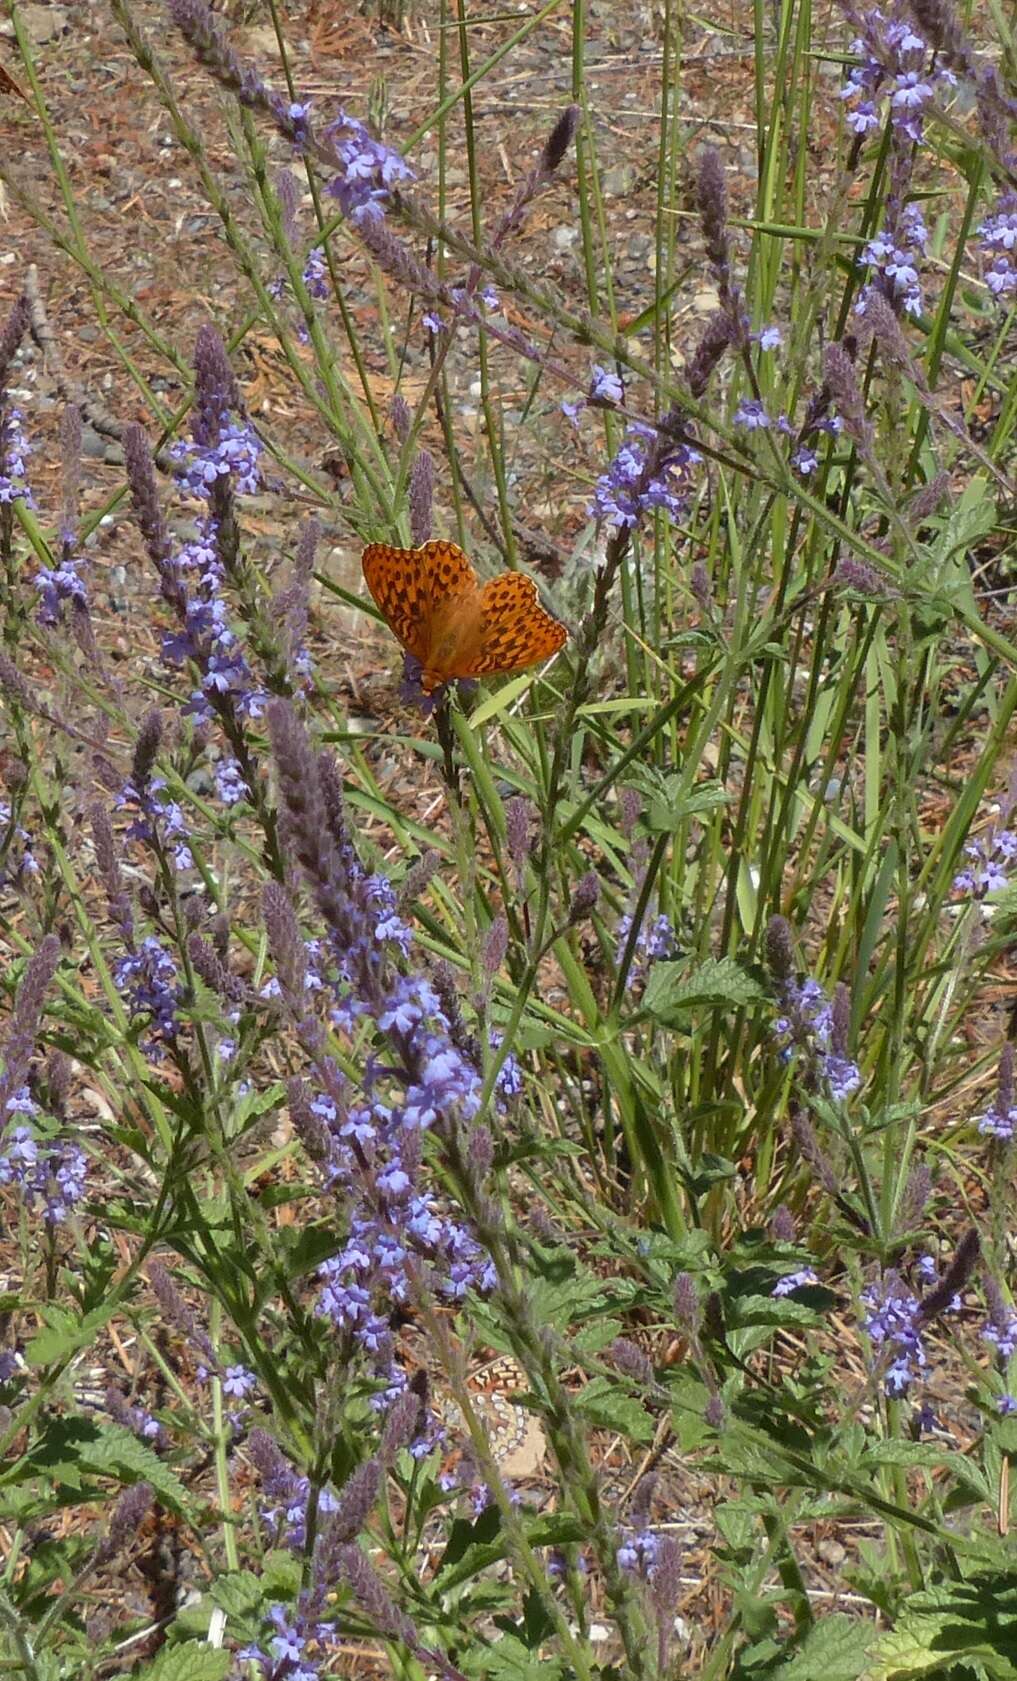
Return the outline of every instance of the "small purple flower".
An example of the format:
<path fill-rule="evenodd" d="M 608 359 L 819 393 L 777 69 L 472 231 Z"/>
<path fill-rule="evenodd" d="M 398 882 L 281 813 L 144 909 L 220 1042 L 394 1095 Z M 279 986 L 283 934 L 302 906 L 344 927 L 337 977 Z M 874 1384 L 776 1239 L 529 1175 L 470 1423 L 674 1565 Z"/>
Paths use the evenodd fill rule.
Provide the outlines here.
<path fill-rule="evenodd" d="M 35 508 L 36 504 L 27 480 L 26 459 L 32 451 L 22 429 L 22 411 L 12 406 L 5 413 L 0 424 L 0 504 L 11 504 L 19 499 L 29 508 Z"/>
<path fill-rule="evenodd" d="M 216 765 L 214 774 L 217 792 L 221 801 L 228 806 L 232 806 L 250 798 L 250 791 L 238 762 L 233 757 L 222 757 Z"/>
<path fill-rule="evenodd" d="M 582 399 L 574 402 L 564 398 L 560 404 L 561 412 L 573 427 L 578 427 L 579 416 L 586 406 L 586 400 Z"/>
<path fill-rule="evenodd" d="M 618 1549 L 617 1562 L 622 1569 L 645 1580 L 649 1575 L 655 1562 L 658 1550 L 658 1537 L 652 1530 L 633 1531 L 626 1535 Z"/>
<path fill-rule="evenodd" d="M 180 441 L 171 446 L 170 455 L 179 463 L 181 480 L 196 498 L 207 500 L 211 489 L 217 479 L 231 477 L 238 493 L 255 494 L 260 486 L 261 478 L 259 460 L 263 447 L 249 423 L 231 421 L 225 411 L 220 416 L 214 440 L 199 445 L 193 438 L 191 443 Z"/>
<path fill-rule="evenodd" d="M 776 325 L 771 325 L 762 329 L 758 335 L 758 342 L 760 350 L 766 352 L 779 348 L 782 343 L 782 336 L 781 331 Z"/>
<path fill-rule="evenodd" d="M 873 102 L 869 100 L 863 100 L 848 112 L 847 119 L 849 125 L 856 135 L 863 136 L 880 126 L 880 120 Z"/>
<path fill-rule="evenodd" d="M 654 962 L 674 958 L 678 953 L 678 940 L 672 923 L 665 914 L 660 913 L 653 917 L 645 916 L 635 942 L 633 958 L 626 982 L 628 988 L 643 979 Z M 632 917 L 626 913 L 619 921 L 616 932 L 616 965 L 621 966 L 632 928 Z"/>
<path fill-rule="evenodd" d="M 0 799 L 0 884 L 16 879 L 23 874 L 36 875 L 40 869 L 32 849 L 31 836 L 23 826 L 13 824 L 10 804 Z"/>
<path fill-rule="evenodd" d="M 744 398 L 740 401 L 733 417 L 733 424 L 749 431 L 767 429 L 771 423 L 769 418 L 761 401 L 757 399 Z"/>
<path fill-rule="evenodd" d="M 320 301 L 329 298 L 329 284 L 328 271 L 324 253 L 321 247 L 314 247 L 308 255 L 302 277 L 306 289 L 311 297 Z"/>
<path fill-rule="evenodd" d="M 982 1339 L 993 1345 L 1001 1362 L 1008 1362 L 1017 1350 L 1017 1312 L 1000 1310 L 991 1316 L 981 1333 Z"/>
<path fill-rule="evenodd" d="M 392 188 L 413 179 L 413 172 L 402 157 L 371 136 L 365 125 L 341 109 L 337 118 L 325 132 L 334 147 L 340 170 L 329 184 L 328 191 L 338 202 L 344 214 L 354 222 L 383 220 Z"/>
<path fill-rule="evenodd" d="M 286 1660 L 290 1663 L 296 1663 L 301 1659 L 305 1645 L 305 1640 L 299 1633 L 296 1627 L 288 1622 L 285 1607 L 275 1604 L 270 1610 L 269 1615 L 276 1632 L 269 1644 L 273 1656 L 280 1660 Z"/>
<path fill-rule="evenodd" d="M 1017 1397 L 1009 1393 L 1005 1393 L 997 1399 L 997 1407 L 1001 1416 L 1008 1417 L 1017 1414 Z"/>
<path fill-rule="evenodd" d="M 1009 1105 L 1004 1111 L 998 1100 L 978 1119 L 978 1130 L 981 1135 L 997 1138 L 1004 1143 L 1011 1143 L 1017 1135 L 1017 1104 Z"/>
<path fill-rule="evenodd" d="M 774 1030 L 782 1060 L 790 1061 L 797 1051 L 804 1052 L 836 1101 L 843 1101 L 861 1085 L 861 1075 L 857 1063 L 844 1056 L 837 1043 L 838 1034 L 832 1005 L 820 984 L 809 977 L 800 982 L 788 977 L 777 986 L 783 1013 L 774 1021 Z"/>
<path fill-rule="evenodd" d="M 624 396 L 624 389 L 621 379 L 615 372 L 607 370 L 599 365 L 594 365 L 588 401 L 612 406 L 622 403 Z"/>
<path fill-rule="evenodd" d="M 985 272 L 986 285 L 998 301 L 1008 300 L 1017 290 L 1017 192 L 1008 192 L 999 198 L 991 213 L 978 227 L 976 237 L 988 259 L 988 266 Z"/>
<path fill-rule="evenodd" d="M 118 960 L 114 967 L 114 981 L 132 1015 L 150 1015 L 150 1027 L 145 1037 L 148 1054 L 158 1056 L 162 1046 L 173 1041 L 179 1030 L 178 1013 L 182 1000 L 182 993 L 174 961 L 155 935 L 150 935 L 143 940 L 139 948 Z"/>
<path fill-rule="evenodd" d="M 87 589 L 77 569 L 84 563 L 68 544 L 58 565 L 52 568 L 41 568 L 34 578 L 35 586 L 40 596 L 38 614 L 41 624 L 52 626 L 62 623 L 65 606 L 69 605 L 80 610 L 87 610 L 88 603 Z"/>
<path fill-rule="evenodd" d="M 249 1398 L 257 1386 L 257 1379 L 254 1373 L 242 1365 L 226 1367 L 222 1382 L 223 1393 L 232 1399 L 245 1400 Z"/>
<path fill-rule="evenodd" d="M 972 862 L 954 877 L 953 885 L 954 890 L 982 900 L 987 894 L 1000 891 L 1008 884 L 1011 870 L 1017 857 L 1017 832 L 1005 827 L 991 829 L 984 835 L 966 844 L 963 850 L 966 857 Z"/>
<path fill-rule="evenodd" d="M 807 445 L 802 445 L 791 455 L 791 465 L 795 471 L 804 476 L 808 476 L 819 467 L 819 458 L 814 448 Z"/>
<path fill-rule="evenodd" d="M 638 424 L 630 427 L 617 454 L 606 472 L 598 479 L 593 503 L 588 512 L 612 529 L 633 528 L 645 514 L 656 508 L 664 509 L 676 521 L 683 517 L 687 503 L 689 470 L 702 459 L 697 452 L 685 443 L 667 443 L 650 428 Z"/>
<path fill-rule="evenodd" d="M 926 251 L 929 235 L 918 205 L 909 203 L 892 223 L 867 243 L 861 254 L 861 260 L 875 269 L 881 289 L 890 303 L 900 307 L 908 314 L 915 315 L 921 313 L 922 299 L 916 256 Z M 856 306 L 857 314 L 864 315 L 869 287 L 865 286 L 860 293 Z"/>
<path fill-rule="evenodd" d="M 886 11 L 874 6 L 853 15 L 863 30 L 850 47 L 859 60 L 850 70 L 840 96 L 849 106 L 847 121 L 857 135 L 864 135 L 879 126 L 883 108 L 888 112 L 895 134 L 901 142 L 922 143 L 922 117 L 932 98 L 937 85 L 950 86 L 956 81 L 951 71 L 941 63 L 933 70 L 922 72 L 929 51 L 926 43 L 909 24 L 895 15 L 895 8 Z"/>
<path fill-rule="evenodd" d="M 422 314 L 421 323 L 431 335 L 436 336 L 445 330 L 445 323 L 441 316 L 431 309 Z"/>
<path fill-rule="evenodd" d="M 890 1397 L 902 1397 L 924 1374 L 928 1361 L 920 1326 L 921 1306 L 918 1298 L 907 1289 L 897 1272 L 889 1270 L 881 1281 L 862 1292 L 861 1301 L 867 1312 L 862 1325 L 874 1346 L 878 1370 L 882 1370 L 885 1393 Z"/>
<path fill-rule="evenodd" d="M 790 1295 L 800 1288 L 819 1283 L 818 1276 L 812 1267 L 808 1266 L 778 1280 L 774 1286 L 771 1293 L 775 1298 L 782 1298 Z"/>

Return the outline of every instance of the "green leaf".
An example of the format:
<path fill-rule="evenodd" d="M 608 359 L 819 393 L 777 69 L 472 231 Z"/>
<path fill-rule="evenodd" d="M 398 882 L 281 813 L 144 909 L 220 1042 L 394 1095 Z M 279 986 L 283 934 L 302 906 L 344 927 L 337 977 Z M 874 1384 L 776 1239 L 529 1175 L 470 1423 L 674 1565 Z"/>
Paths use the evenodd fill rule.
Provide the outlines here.
<path fill-rule="evenodd" d="M 972 1490 L 989 1506 L 994 1502 L 995 1494 L 976 1462 L 966 1456 L 946 1450 L 934 1442 L 913 1442 L 892 1439 L 873 1443 L 867 1448 L 860 1463 L 861 1469 L 872 1469 L 878 1466 L 892 1465 L 910 1468 L 923 1467 L 931 1473 L 939 1470 L 947 1469 L 959 1483 Z"/>
<path fill-rule="evenodd" d="M 188 1497 L 184 1485 L 168 1465 L 147 1445 L 122 1426 L 76 1417 L 51 1420 L 25 1460 L 34 1473 L 43 1472 L 50 1480 L 81 1488 L 82 1472 L 111 1476 L 122 1483 L 149 1482 L 163 1503 L 178 1511 L 185 1509 Z"/>
<path fill-rule="evenodd" d="M 686 969 L 680 962 L 658 961 L 651 970 L 642 1002 L 642 1010 L 658 1020 L 669 1021 L 682 1012 L 704 1004 L 743 1008 L 766 1002 L 767 994 L 757 979 L 731 957 L 709 959 L 693 969 Z"/>
<path fill-rule="evenodd" d="M 106 1302 L 80 1318 L 55 1304 L 48 1304 L 44 1311 L 46 1326 L 26 1345 L 25 1358 L 29 1366 L 44 1366 L 65 1359 L 90 1343 L 116 1311 L 116 1303 Z"/>
<path fill-rule="evenodd" d="M 576 1409 L 595 1423 L 638 1442 L 651 1442 L 655 1433 L 655 1420 L 636 1400 L 606 1378 L 600 1376 L 584 1386 L 575 1397 Z"/>
<path fill-rule="evenodd" d="M 1017 1574 L 1008 1560 L 998 1572 L 985 1572 L 966 1582 L 955 1582 L 911 1595 L 895 1629 L 879 1638 L 871 1648 L 862 1681 L 909 1681 L 913 1678 L 951 1673 L 959 1664 L 978 1666 L 995 1681 L 1012 1681 L 1017 1672 Z"/>
<path fill-rule="evenodd" d="M 232 1110 L 233 1124 L 238 1127 L 244 1125 L 250 1120 L 282 1105 L 285 1100 L 285 1088 L 281 1083 L 277 1082 L 261 1090 L 251 1090 L 238 1099 Z"/>
<path fill-rule="evenodd" d="M 840 1613 L 827 1614 L 812 1627 L 793 1656 L 775 1671 L 779 1681 L 857 1681 L 865 1665 L 872 1632 L 870 1624 Z"/>
<path fill-rule="evenodd" d="M 151 1665 L 136 1673 L 136 1681 L 225 1681 L 233 1660 L 230 1652 L 208 1646 L 205 1642 L 189 1641 L 183 1644 L 166 1646 Z"/>
<path fill-rule="evenodd" d="M 555 1677 L 561 1674 L 560 1665 L 530 1651 L 524 1643 L 511 1634 L 504 1634 L 484 1651 L 477 1672 L 490 1677 L 497 1677 L 501 1681 L 555 1681 Z"/>

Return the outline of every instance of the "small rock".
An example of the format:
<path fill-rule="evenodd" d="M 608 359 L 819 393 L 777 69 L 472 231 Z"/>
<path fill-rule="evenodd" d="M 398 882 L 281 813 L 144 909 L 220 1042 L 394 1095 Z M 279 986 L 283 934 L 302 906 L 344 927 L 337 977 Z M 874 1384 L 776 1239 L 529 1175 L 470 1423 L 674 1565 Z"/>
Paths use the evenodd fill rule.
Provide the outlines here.
<path fill-rule="evenodd" d="M 822 1560 L 833 1568 L 839 1568 L 844 1562 L 847 1556 L 846 1549 L 838 1542 L 830 1537 L 819 1542 L 817 1548 L 818 1555 Z"/>
<path fill-rule="evenodd" d="M 87 424 L 83 427 L 81 450 L 84 457 L 93 459 L 104 460 L 106 456 L 107 442 L 95 429 Z"/>
<path fill-rule="evenodd" d="M 637 177 L 636 166 L 626 163 L 622 163 L 611 167 L 604 173 L 602 183 L 605 196 L 612 197 L 623 197 L 633 190 Z"/>
<path fill-rule="evenodd" d="M 33 0 L 21 7 L 19 15 L 23 26 L 33 45 L 40 46 L 66 33 L 69 27 L 68 13 L 61 7 L 38 4 Z"/>

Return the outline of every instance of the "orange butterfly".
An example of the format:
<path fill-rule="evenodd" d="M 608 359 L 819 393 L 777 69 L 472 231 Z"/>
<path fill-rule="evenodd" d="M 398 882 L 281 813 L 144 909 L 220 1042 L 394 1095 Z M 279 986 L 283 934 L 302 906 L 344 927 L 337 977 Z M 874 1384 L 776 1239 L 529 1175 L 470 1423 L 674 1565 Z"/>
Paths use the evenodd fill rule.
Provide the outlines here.
<path fill-rule="evenodd" d="M 533 579 L 519 572 L 505 571 L 482 585 L 469 559 L 455 543 L 433 540 L 418 548 L 406 549 L 371 543 L 363 552 L 363 572 L 369 588 L 388 625 L 406 650 L 421 663 L 420 686 L 428 696 L 450 679 L 512 673 L 546 660 L 566 643 L 567 628 L 542 608 Z"/>

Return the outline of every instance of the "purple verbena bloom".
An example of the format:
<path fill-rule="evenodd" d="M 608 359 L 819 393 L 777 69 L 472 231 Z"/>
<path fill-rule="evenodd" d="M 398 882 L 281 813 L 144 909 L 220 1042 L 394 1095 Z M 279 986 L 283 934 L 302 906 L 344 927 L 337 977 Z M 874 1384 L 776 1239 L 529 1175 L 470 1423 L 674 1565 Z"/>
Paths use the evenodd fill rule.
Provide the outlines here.
<path fill-rule="evenodd" d="M 9 407 L 0 418 L 0 504 L 11 504 L 15 501 L 21 500 L 27 508 L 35 508 L 36 504 L 27 480 L 26 459 L 32 451 L 22 428 L 23 413 L 16 407 Z"/>
<path fill-rule="evenodd" d="M 76 1211 L 86 1194 L 87 1159 L 78 1145 L 59 1137 L 42 1137 L 30 1126 L 17 1126 L 7 1135 L 5 1152 L 0 1156 L 0 1185 L 10 1185 L 20 1190 L 29 1209 L 41 1203 L 44 1219 L 49 1226 L 59 1224 Z"/>
<path fill-rule="evenodd" d="M 733 423 L 738 426 L 750 431 L 769 428 L 771 422 L 760 399 L 744 398 L 740 401 L 733 417 Z"/>
<path fill-rule="evenodd" d="M 859 60 L 850 70 L 840 96 L 848 104 L 848 125 L 860 136 L 879 126 L 884 107 L 897 137 L 918 145 L 922 139 L 922 117 L 938 85 L 952 86 L 956 78 L 941 61 L 935 68 L 924 69 L 929 53 L 926 41 L 893 9 L 870 8 L 851 14 L 862 30 L 850 47 Z"/>
<path fill-rule="evenodd" d="M 324 132 L 332 143 L 341 169 L 327 187 L 329 194 L 337 200 L 344 214 L 354 222 L 383 220 L 392 188 L 414 178 L 413 172 L 400 155 L 372 137 L 364 124 L 341 109 L 338 117 Z"/>
<path fill-rule="evenodd" d="M 445 330 L 446 325 L 441 316 L 431 309 L 422 314 L 421 323 L 431 335 L 436 336 Z"/>
<path fill-rule="evenodd" d="M 658 1546 L 658 1536 L 651 1530 L 630 1531 L 624 1538 L 617 1552 L 617 1561 L 620 1567 L 630 1573 L 645 1579 L 649 1576 L 657 1556 Z"/>
<path fill-rule="evenodd" d="M 139 948 L 119 959 L 114 966 L 114 981 L 132 1015 L 148 1014 L 152 1019 L 145 1040 L 148 1055 L 159 1056 L 162 1046 L 174 1040 L 179 1030 L 178 1012 L 182 1001 L 182 991 L 173 959 L 155 935 L 149 935 L 142 942 Z"/>
<path fill-rule="evenodd" d="M 774 1030 L 782 1060 L 791 1061 L 796 1052 L 801 1052 L 837 1101 L 842 1101 L 861 1085 L 859 1066 L 843 1054 L 843 1048 L 836 1042 L 838 1038 L 832 1004 L 822 988 L 812 977 L 801 981 L 789 977 L 779 981 L 777 989 L 782 1012 L 774 1022 Z"/>
<path fill-rule="evenodd" d="M 978 1120 L 978 1130 L 981 1135 L 995 1138 L 1004 1143 L 1011 1143 L 1017 1135 L 1017 1104 L 1011 1104 L 1004 1109 L 997 1099 Z"/>
<path fill-rule="evenodd" d="M 1001 1416 L 1008 1417 L 1017 1414 L 1017 1397 L 1009 1393 L 1005 1393 L 997 1399 L 997 1407 Z"/>
<path fill-rule="evenodd" d="M 582 399 L 574 402 L 564 398 L 560 404 L 561 412 L 574 427 L 578 427 L 578 417 L 586 406 L 586 400 Z"/>
<path fill-rule="evenodd" d="M 815 450 L 811 446 L 802 445 L 791 455 L 791 465 L 795 471 L 804 476 L 808 476 L 818 468 L 819 458 Z"/>
<path fill-rule="evenodd" d="M 242 1400 L 248 1399 L 254 1391 L 257 1385 L 256 1374 L 240 1364 L 226 1367 L 222 1382 L 223 1393 L 233 1399 Z"/>
<path fill-rule="evenodd" d="M 976 237 L 988 259 L 988 264 L 984 276 L 987 286 L 998 301 L 1007 301 L 1017 290 L 1017 193 L 1011 191 L 1002 195 L 997 201 L 991 213 L 978 227 Z"/>
<path fill-rule="evenodd" d="M 1004 1364 L 1009 1361 L 1017 1350 L 1017 1313 L 1003 1308 L 997 1308 L 984 1327 L 981 1333 L 982 1338 L 996 1349 L 999 1360 Z"/>
<path fill-rule="evenodd" d="M 651 965 L 656 961 L 675 957 L 678 952 L 678 940 L 673 926 L 666 914 L 660 913 L 655 916 L 645 916 L 636 939 L 633 957 L 626 984 L 630 986 L 645 977 Z M 626 913 L 619 921 L 616 932 L 616 964 L 621 965 L 632 928 L 632 917 Z"/>
<path fill-rule="evenodd" d="M 23 874 L 36 875 L 39 870 L 39 864 L 33 853 L 31 836 L 23 826 L 13 824 L 13 816 L 10 804 L 0 799 L 0 859 L 4 860 L 0 868 L 0 884 L 16 879 Z"/>
<path fill-rule="evenodd" d="M 882 1373 L 885 1392 L 889 1397 L 902 1397 L 924 1374 L 928 1361 L 921 1330 L 921 1305 L 918 1298 L 908 1290 L 897 1272 L 889 1269 L 880 1281 L 862 1292 L 861 1300 L 866 1312 L 862 1325 L 874 1346 L 877 1367 Z"/>
<path fill-rule="evenodd" d="M 518 1061 L 510 1052 L 505 1058 L 499 1071 L 497 1079 L 497 1089 L 502 1097 L 509 1099 L 517 1097 L 523 1091 L 523 1076 Z M 502 1034 L 492 1029 L 489 1035 L 489 1044 L 492 1050 L 497 1050 L 502 1042 Z"/>
<path fill-rule="evenodd" d="M 588 399 L 592 403 L 599 403 L 612 406 L 622 403 L 624 396 L 624 388 L 620 377 L 615 372 L 607 370 L 599 365 L 594 365 Z"/>
<path fill-rule="evenodd" d="M 250 798 L 250 791 L 238 762 L 233 757 L 222 757 L 216 765 L 214 773 L 217 792 L 221 801 L 228 806 L 232 806 Z"/>
<path fill-rule="evenodd" d="M 314 247 L 308 254 L 303 273 L 303 282 L 310 296 L 320 301 L 329 298 L 329 284 L 327 264 L 322 247 Z"/>
<path fill-rule="evenodd" d="M 810 1265 L 778 1280 L 773 1287 L 771 1294 L 778 1299 L 793 1294 L 796 1290 L 819 1282 L 817 1274 Z"/>
<path fill-rule="evenodd" d="M 53 626 L 63 622 L 65 607 L 69 605 L 81 611 L 87 610 L 88 602 L 87 589 L 77 570 L 84 563 L 82 557 L 76 555 L 71 544 L 65 543 L 59 563 L 54 568 L 42 568 L 36 573 L 34 581 L 39 597 L 38 618 L 43 625 Z"/>
<path fill-rule="evenodd" d="M 760 350 L 767 352 L 779 348 L 782 343 L 782 336 L 781 331 L 776 325 L 771 325 L 762 329 L 758 335 L 758 342 Z"/>
<path fill-rule="evenodd" d="M 659 507 L 677 521 L 683 517 L 687 503 L 689 470 L 702 459 L 688 443 L 669 440 L 651 428 L 639 424 L 629 427 L 621 446 L 606 472 L 598 479 L 593 502 L 588 512 L 614 530 L 634 527 L 647 512 Z"/>
<path fill-rule="evenodd" d="M 953 886 L 955 891 L 980 899 L 1007 886 L 1017 854 L 1017 832 L 1007 828 L 995 828 L 965 845 L 963 851 L 971 863 L 954 877 Z"/>

